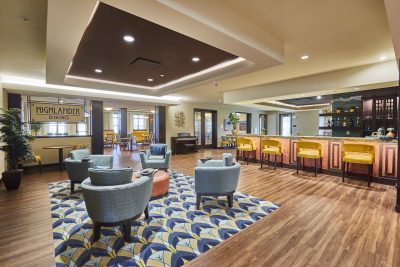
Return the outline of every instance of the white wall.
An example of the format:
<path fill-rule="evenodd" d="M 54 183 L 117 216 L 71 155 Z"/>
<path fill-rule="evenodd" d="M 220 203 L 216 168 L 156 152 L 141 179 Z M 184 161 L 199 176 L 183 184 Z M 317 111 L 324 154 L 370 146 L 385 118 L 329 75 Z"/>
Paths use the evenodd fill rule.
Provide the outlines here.
<path fill-rule="evenodd" d="M 231 131 L 224 131 L 223 127 L 224 119 L 227 119 L 230 113 L 235 112 L 252 113 L 252 133 L 259 133 L 259 114 L 266 114 L 266 112 L 240 107 L 222 105 L 203 104 L 185 103 L 180 105 L 167 107 L 166 122 L 166 139 L 168 145 L 170 146 L 170 138 L 174 136 L 181 132 L 188 132 L 194 135 L 194 121 L 193 123 L 194 108 L 203 109 L 217 110 L 217 128 L 218 146 L 220 146 L 221 136 L 231 133 Z M 180 128 L 176 127 L 174 120 L 176 111 L 183 111 L 185 115 L 185 126 Z"/>

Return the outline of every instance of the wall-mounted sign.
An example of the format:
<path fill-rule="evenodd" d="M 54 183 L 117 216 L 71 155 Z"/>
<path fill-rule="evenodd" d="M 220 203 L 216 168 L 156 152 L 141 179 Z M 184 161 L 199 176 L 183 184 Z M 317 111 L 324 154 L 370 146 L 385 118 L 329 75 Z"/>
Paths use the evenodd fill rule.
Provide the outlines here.
<path fill-rule="evenodd" d="M 52 122 L 72 122 L 70 123 L 79 122 L 84 122 L 84 109 L 83 105 L 70 105 L 60 104 L 38 103 L 30 103 L 30 111 L 31 121 Z"/>

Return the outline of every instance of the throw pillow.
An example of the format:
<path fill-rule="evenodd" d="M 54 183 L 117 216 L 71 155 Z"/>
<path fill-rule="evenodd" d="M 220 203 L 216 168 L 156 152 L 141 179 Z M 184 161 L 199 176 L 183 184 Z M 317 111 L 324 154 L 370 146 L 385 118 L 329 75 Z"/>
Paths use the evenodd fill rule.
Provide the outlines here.
<path fill-rule="evenodd" d="M 232 166 L 233 164 L 233 159 L 232 154 L 228 153 L 224 153 L 223 156 L 224 166 Z"/>
<path fill-rule="evenodd" d="M 155 156 L 163 156 L 164 158 L 166 151 L 166 147 L 168 147 L 164 144 L 151 144 L 150 147 L 150 155 Z"/>

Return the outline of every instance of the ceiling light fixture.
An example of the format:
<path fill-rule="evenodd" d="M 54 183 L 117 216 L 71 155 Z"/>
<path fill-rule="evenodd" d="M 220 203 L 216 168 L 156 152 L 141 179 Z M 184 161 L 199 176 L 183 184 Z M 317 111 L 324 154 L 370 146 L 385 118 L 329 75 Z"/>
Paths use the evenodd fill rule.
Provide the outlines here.
<path fill-rule="evenodd" d="M 102 69 L 96 68 L 94 71 L 97 73 L 102 73 Z"/>
<path fill-rule="evenodd" d="M 387 57 L 385 56 L 381 56 L 380 59 L 380 61 L 383 61 L 387 59 Z"/>
<path fill-rule="evenodd" d="M 153 110 L 151 110 L 151 113 L 155 113 L 155 111 Z"/>
<path fill-rule="evenodd" d="M 318 96 L 315 98 L 320 99 L 322 98 L 322 96 Z"/>
<path fill-rule="evenodd" d="M 130 43 L 135 41 L 133 40 L 135 40 L 133 36 L 129 35 L 126 35 L 123 37 L 124 41 L 129 42 Z"/>
<path fill-rule="evenodd" d="M 104 110 L 109 111 L 113 110 L 113 108 L 111 107 L 107 107 L 105 108 L 104 109 Z"/>
<path fill-rule="evenodd" d="M 161 74 L 160 77 L 164 77 L 164 74 Z"/>
<path fill-rule="evenodd" d="M 155 80 L 152 78 L 148 78 L 147 81 L 149 82 L 153 82 Z"/>
<path fill-rule="evenodd" d="M 200 59 L 199 57 L 193 57 L 192 60 L 193 62 L 197 62 L 201 60 Z"/>
<path fill-rule="evenodd" d="M 308 55 L 304 55 L 300 57 L 302 60 L 306 60 L 310 58 L 309 57 Z"/>
<path fill-rule="evenodd" d="M 307 95 L 303 94 L 300 96 L 304 97 Z"/>

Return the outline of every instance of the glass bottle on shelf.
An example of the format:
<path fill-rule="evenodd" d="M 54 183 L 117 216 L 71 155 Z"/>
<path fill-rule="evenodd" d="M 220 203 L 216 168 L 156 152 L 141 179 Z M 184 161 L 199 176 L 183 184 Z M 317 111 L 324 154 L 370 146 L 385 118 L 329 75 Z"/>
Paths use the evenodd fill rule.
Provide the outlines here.
<path fill-rule="evenodd" d="M 350 127 L 353 127 L 354 126 L 354 122 L 352 116 L 350 119 Z"/>
<path fill-rule="evenodd" d="M 345 116 L 343 120 L 343 125 L 344 127 L 347 126 L 347 120 Z"/>
<path fill-rule="evenodd" d="M 331 123 L 329 119 L 328 120 L 328 127 L 331 127 Z"/>

